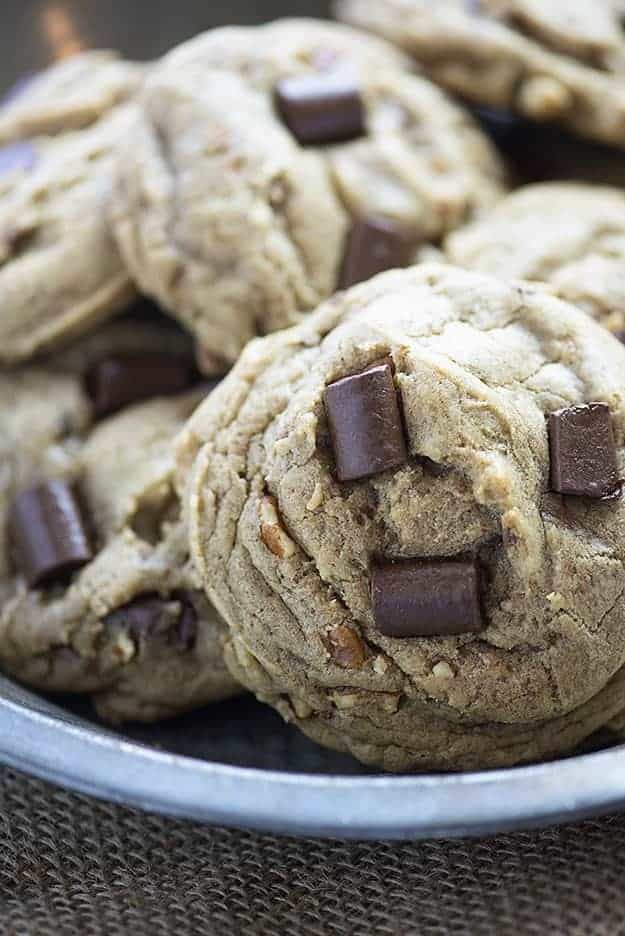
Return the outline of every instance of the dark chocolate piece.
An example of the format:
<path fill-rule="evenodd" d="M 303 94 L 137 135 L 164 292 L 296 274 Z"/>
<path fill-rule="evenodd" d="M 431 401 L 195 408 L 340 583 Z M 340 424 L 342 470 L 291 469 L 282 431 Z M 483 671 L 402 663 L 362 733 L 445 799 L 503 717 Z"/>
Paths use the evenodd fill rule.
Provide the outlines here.
<path fill-rule="evenodd" d="M 609 407 L 602 403 L 591 403 L 567 408 L 550 414 L 548 422 L 551 468 L 551 489 L 558 493 L 599 499 L 613 497 L 618 493 L 620 486 L 617 467 L 616 450 Z"/>
<path fill-rule="evenodd" d="M 12 172 L 20 170 L 27 172 L 31 171 L 35 167 L 38 157 L 34 146 L 29 141 L 25 140 L 1 146 L 0 147 L 0 176 Z"/>
<path fill-rule="evenodd" d="M 411 560 L 374 564 L 371 570 L 371 596 L 374 618 L 378 630 L 386 636 L 399 638 L 449 636 L 481 631 L 483 626 L 480 604 L 480 576 L 476 560 L 455 559 L 451 560 Z"/>
<path fill-rule="evenodd" d="M 161 627 L 164 618 L 165 608 L 164 602 L 160 597 L 153 595 L 146 595 L 135 599 L 112 612 L 103 620 L 107 628 L 123 630 L 129 634 L 135 641 L 141 642 L 155 635 Z M 167 619 L 166 629 L 170 623 Z"/>
<path fill-rule="evenodd" d="M 146 353 L 142 354 L 127 354 L 106 358 L 93 365 L 86 375 L 85 384 L 93 405 L 95 416 L 99 418 L 112 414 L 127 405 L 159 396 L 166 396 L 185 391 L 194 381 L 194 369 L 184 357 L 157 353 Z"/>
<path fill-rule="evenodd" d="M 17 565 L 31 587 L 40 587 L 55 581 L 60 581 L 90 561 L 93 557 L 88 534 L 79 503 L 70 485 L 62 481 L 51 481 L 20 493 L 14 500 L 9 516 L 9 537 L 14 550 Z"/>
<path fill-rule="evenodd" d="M 158 635 L 166 636 L 168 641 L 180 644 L 186 649 L 193 649 L 197 635 L 197 614 L 191 600 L 184 592 L 177 593 L 168 600 L 154 594 L 142 595 L 110 613 L 103 621 L 108 630 L 123 630 L 139 644 L 148 641 Z M 172 618 L 171 604 L 174 600 L 180 604 L 179 615 L 175 622 Z"/>
<path fill-rule="evenodd" d="M 326 387 L 324 395 L 325 405 L 335 458 L 337 478 L 341 481 L 349 481 L 368 477 L 402 465 L 408 459 L 398 395 L 394 383 L 392 363 L 380 363 L 369 368 L 360 373 L 337 380 Z"/>
<path fill-rule="evenodd" d="M 197 613 L 194 605 L 189 595 L 183 592 L 178 592 L 175 597 L 181 604 L 181 611 L 176 630 L 176 638 L 179 643 L 189 650 L 194 647 L 197 639 Z"/>
<path fill-rule="evenodd" d="M 315 73 L 286 78 L 278 83 L 275 94 L 277 108 L 286 126 L 302 145 L 327 144 L 352 140 L 365 135 L 365 111 L 360 87 L 355 75 L 348 69 L 341 68 L 322 73 Z"/>
<path fill-rule="evenodd" d="M 410 244 L 405 232 L 392 222 L 381 217 L 367 217 L 356 221 L 347 238 L 339 284 L 339 288 L 344 289 L 368 280 L 382 272 L 395 268 L 406 267 L 410 261 Z"/>

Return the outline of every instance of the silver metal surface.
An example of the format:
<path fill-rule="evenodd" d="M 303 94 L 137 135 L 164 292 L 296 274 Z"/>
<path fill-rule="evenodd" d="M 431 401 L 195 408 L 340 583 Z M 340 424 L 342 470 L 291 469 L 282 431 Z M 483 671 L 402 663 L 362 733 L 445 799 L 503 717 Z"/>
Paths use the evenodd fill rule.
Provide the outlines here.
<path fill-rule="evenodd" d="M 81 792 L 157 812 L 218 824 L 293 834 L 362 839 L 411 839 L 423 837 L 474 835 L 567 820 L 613 810 L 625 805 L 625 747 L 546 764 L 508 770 L 450 775 L 402 776 L 339 776 L 237 767 L 173 754 L 133 742 L 91 725 L 0 679 L 0 761 Z"/>
<path fill-rule="evenodd" d="M 504 771 L 455 775 L 398 777 L 375 775 L 349 757 L 322 750 L 251 699 L 234 700 L 158 726 L 134 726 L 117 735 L 92 721 L 88 703 L 70 698 L 51 703 L 0 677 L 0 761 L 79 791 L 145 809 L 215 823 L 287 833 L 358 838 L 406 838 L 477 834 L 551 823 L 616 809 L 625 805 L 625 746 L 551 763 Z M 330 5 L 317 0 L 228 0 L 224 3 L 199 0 L 4 0 L 0 13 L 0 93 L 20 77 L 59 56 L 81 47 L 116 47 L 129 56 L 148 59 L 204 28 L 228 22 L 253 23 L 284 15 L 324 15 Z M 529 149 L 521 143 L 537 141 L 531 151 L 538 155 L 544 151 L 543 135 L 488 117 L 497 140 L 510 155 Z M 594 151 L 586 147 L 579 163 L 599 164 Z"/>

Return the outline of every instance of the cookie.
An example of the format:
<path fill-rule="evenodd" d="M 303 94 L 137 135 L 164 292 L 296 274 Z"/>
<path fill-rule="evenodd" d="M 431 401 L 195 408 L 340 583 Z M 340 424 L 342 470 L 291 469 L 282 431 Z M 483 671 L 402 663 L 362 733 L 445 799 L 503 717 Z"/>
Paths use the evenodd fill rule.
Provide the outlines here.
<path fill-rule="evenodd" d="M 178 444 L 178 485 L 186 490 L 192 553 L 208 592 L 231 628 L 225 659 L 237 678 L 315 740 L 389 770 L 481 768 L 511 764 L 565 752 L 625 707 L 625 506 L 619 488 L 625 465 L 625 348 L 582 312 L 539 287 L 433 264 L 385 274 L 330 300 L 300 326 L 251 343 L 229 375 L 192 417 Z"/>
<path fill-rule="evenodd" d="M 511 110 L 538 121 L 558 123 L 581 135 L 621 147 L 625 147 L 625 41 L 622 5 L 614 0 L 569 0 L 542 2 L 535 0 L 426 0 L 337 0 L 335 7 L 339 18 L 384 36 L 411 53 L 434 80 L 472 102 Z"/>
<path fill-rule="evenodd" d="M 90 693 L 100 716 L 110 721 L 157 719 L 231 695 L 238 691 L 223 662 L 221 647 L 223 624 L 203 594 L 188 555 L 187 539 L 172 486 L 171 440 L 202 395 L 197 391 L 127 407 L 117 415 L 93 425 L 93 408 L 75 377 L 28 367 L 12 375 L 0 375 L 3 421 L 11 420 L 3 435 L 4 473 L 0 512 L 4 532 L 0 554 L 0 663 L 6 672 L 39 690 Z"/>
<path fill-rule="evenodd" d="M 115 53 L 108 51 L 88 51 L 63 60 L 52 65 L 44 71 L 20 81 L 0 103 L 0 144 L 40 136 L 54 135 L 61 132 L 82 129 L 94 123 L 112 109 L 130 98 L 138 89 L 145 73 L 145 66 L 123 60 Z"/>
<path fill-rule="evenodd" d="M 206 352 L 228 364 L 234 361 L 249 338 L 291 325 L 336 290 L 389 267 L 407 265 L 419 243 L 437 238 L 493 204 L 503 191 L 503 168 L 489 143 L 467 114 L 428 81 L 408 73 L 403 57 L 387 44 L 336 25 L 294 19 L 258 28 L 214 30 L 171 52 L 153 74 L 140 95 L 141 120 L 120 157 L 118 181 L 112 203 L 112 220 L 122 254 L 141 290 L 155 297 L 197 335 Z"/>
<path fill-rule="evenodd" d="M 0 363 L 9 364 L 25 360 L 85 332 L 126 305 L 137 292 L 123 263 L 106 218 L 106 208 L 110 195 L 118 145 L 129 135 L 134 122 L 133 109 L 129 106 L 115 110 L 88 129 L 30 143 L 15 144 L 28 154 L 32 163 L 12 168 L 5 185 L 0 178 Z"/>
<path fill-rule="evenodd" d="M 69 469 L 82 442 L 101 416 L 102 408 L 99 377 L 108 373 L 110 388 L 117 387 L 118 406 L 109 408 L 109 413 L 167 392 L 178 393 L 193 388 L 197 378 L 192 363 L 192 343 L 187 335 L 164 317 L 158 318 L 147 302 L 131 306 L 124 315 L 95 329 L 89 335 L 48 357 L 40 357 L 34 367 L 0 372 L 2 384 L 2 431 L 0 435 L 0 460 L 3 497 L 9 499 L 35 476 L 55 475 L 54 466 L 58 463 Z M 144 363 L 142 380 L 138 370 L 133 381 L 120 380 L 141 358 Z M 146 383 L 146 364 L 151 364 L 155 379 Z M 168 387 L 163 377 L 178 372 L 177 383 L 173 386 L 170 378 Z M 120 398 L 120 390 L 125 387 L 127 391 L 123 403 Z M 9 506 L 6 500 L 1 506 L 5 516 Z"/>
<path fill-rule="evenodd" d="M 190 345 L 185 335 L 167 324 L 137 320 L 130 314 L 97 329 L 85 339 L 48 358 L 41 359 L 36 367 L 0 372 L 0 398 L 2 402 L 2 431 L 0 435 L 0 514 L 4 531 L 12 497 L 36 478 L 65 477 L 71 473 L 82 444 L 97 419 L 95 391 L 95 378 L 104 368 L 117 366 L 118 371 L 141 355 L 157 364 L 161 360 L 177 362 L 184 368 L 190 357 Z M 5 535 L 3 531 L 0 567 L 0 606 L 6 597 L 4 589 L 10 586 L 10 566 Z M 135 381 L 129 403 L 143 398 Z M 187 390 L 193 381 L 191 375 L 185 385 Z"/>
<path fill-rule="evenodd" d="M 527 186 L 515 191 L 497 205 L 489 215 L 448 237 L 445 243 L 445 254 L 449 262 L 477 271 L 509 277 L 548 282 L 559 296 L 578 305 L 619 336 L 625 337 L 625 192 L 616 188 L 577 183 L 555 183 Z"/>

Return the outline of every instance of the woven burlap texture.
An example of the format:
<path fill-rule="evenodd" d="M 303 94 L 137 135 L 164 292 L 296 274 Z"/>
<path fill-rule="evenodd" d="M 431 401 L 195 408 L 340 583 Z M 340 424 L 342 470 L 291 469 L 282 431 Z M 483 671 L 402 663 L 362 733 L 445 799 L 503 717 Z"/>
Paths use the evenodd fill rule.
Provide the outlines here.
<path fill-rule="evenodd" d="M 0 770 L 0 933 L 4 936 L 259 936 L 397 936 L 459 934 L 474 936 L 569 936 L 618 936 L 625 933 L 625 817 L 617 816 L 539 832 L 504 835 L 487 840 L 403 843 L 358 843 L 299 840 L 201 826 L 147 815 L 66 792 L 8 770 Z"/>

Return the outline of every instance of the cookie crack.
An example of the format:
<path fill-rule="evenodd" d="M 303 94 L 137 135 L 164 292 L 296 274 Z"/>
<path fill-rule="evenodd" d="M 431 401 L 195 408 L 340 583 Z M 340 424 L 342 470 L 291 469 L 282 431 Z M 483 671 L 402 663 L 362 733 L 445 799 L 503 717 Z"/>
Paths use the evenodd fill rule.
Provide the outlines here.
<path fill-rule="evenodd" d="M 179 183 L 179 170 L 166 131 L 155 119 L 151 119 L 150 124 L 155 145 L 169 181 L 171 185 L 170 196 L 168 200 L 169 209 L 167 215 L 167 221 L 165 226 L 168 242 L 175 246 L 176 253 L 180 260 L 180 268 L 186 272 L 187 262 L 193 258 L 186 246 L 181 243 L 177 235 L 177 231 L 181 215 Z M 170 279 L 175 279 L 182 274 L 178 273 Z"/>
<path fill-rule="evenodd" d="M 596 624 L 597 629 L 601 628 L 604 622 L 614 610 L 625 594 L 625 585 L 610 606 L 606 610 L 599 619 Z M 620 560 L 622 565 L 623 561 Z"/>
<path fill-rule="evenodd" d="M 307 280 L 312 283 L 314 279 L 311 263 L 304 248 L 296 237 L 289 209 L 293 196 L 292 188 L 285 173 L 281 173 L 269 183 L 267 202 L 271 207 L 273 216 L 281 227 L 292 247 Z M 306 311 L 310 305 L 300 297 L 294 284 L 290 284 L 293 303 L 300 312 Z M 279 188 L 279 197 L 272 197 L 271 190 L 276 184 Z"/>

